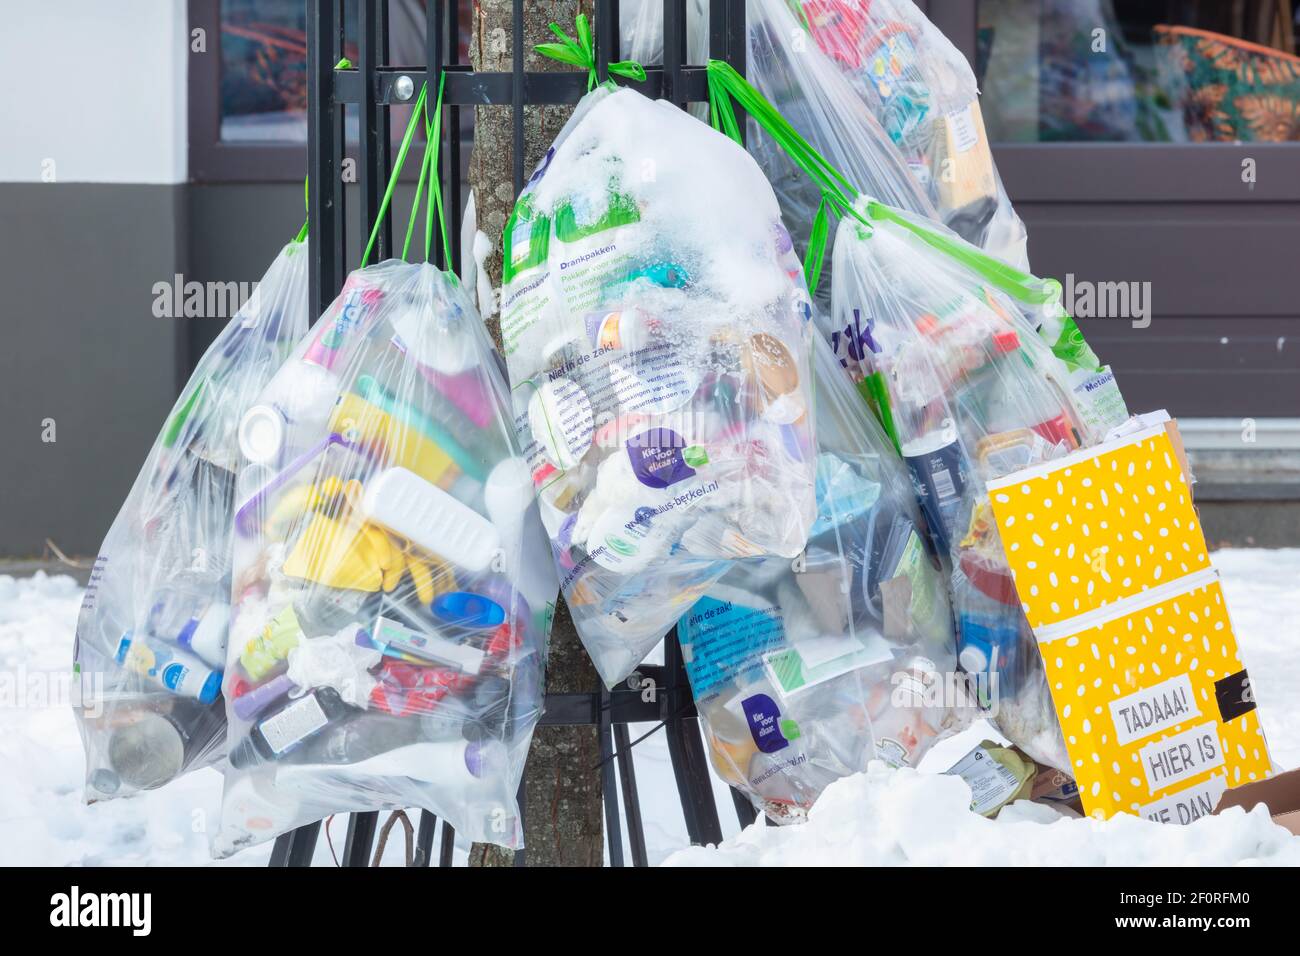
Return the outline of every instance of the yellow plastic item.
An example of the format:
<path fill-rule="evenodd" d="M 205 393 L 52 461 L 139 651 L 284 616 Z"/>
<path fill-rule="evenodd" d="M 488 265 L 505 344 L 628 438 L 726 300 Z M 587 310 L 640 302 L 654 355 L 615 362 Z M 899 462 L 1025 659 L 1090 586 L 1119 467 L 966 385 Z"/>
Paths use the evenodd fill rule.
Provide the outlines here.
<path fill-rule="evenodd" d="M 299 486 L 287 490 L 276 502 L 261 533 L 269 540 L 281 539 L 293 525 L 302 513 L 310 509 L 314 489 L 310 486 Z"/>
<path fill-rule="evenodd" d="M 460 469 L 444 451 L 415 428 L 396 421 L 381 408 L 353 393 L 342 394 L 331 418 L 330 429 L 383 452 L 386 456 L 386 465 L 406 468 L 433 484 L 448 489 L 460 473 Z"/>
<path fill-rule="evenodd" d="M 345 518 L 339 519 L 316 513 L 298 539 L 283 568 L 286 575 L 311 581 L 329 587 L 374 592 L 379 591 L 385 583 L 385 572 L 403 557 L 383 531 L 372 525 Z"/>
<path fill-rule="evenodd" d="M 248 641 L 240 655 L 240 661 L 245 671 L 252 680 L 260 681 L 269 674 L 279 662 L 287 658 L 290 651 L 298 645 L 301 631 L 294 609 L 290 606 L 285 608 L 268 623 L 258 636 Z"/>
<path fill-rule="evenodd" d="M 429 605 L 437 594 L 457 590 L 457 584 L 454 572 L 450 565 L 431 557 L 426 561 L 407 553 L 407 564 L 418 599 L 422 604 Z"/>
<path fill-rule="evenodd" d="M 408 571 L 419 600 L 427 606 L 438 593 L 456 588 L 455 575 L 449 566 L 435 559 L 417 556 L 402 542 L 392 537 L 377 525 L 347 517 L 340 518 L 317 513 L 299 537 L 283 568 L 285 575 L 308 580 L 327 587 L 374 592 L 392 592 Z"/>

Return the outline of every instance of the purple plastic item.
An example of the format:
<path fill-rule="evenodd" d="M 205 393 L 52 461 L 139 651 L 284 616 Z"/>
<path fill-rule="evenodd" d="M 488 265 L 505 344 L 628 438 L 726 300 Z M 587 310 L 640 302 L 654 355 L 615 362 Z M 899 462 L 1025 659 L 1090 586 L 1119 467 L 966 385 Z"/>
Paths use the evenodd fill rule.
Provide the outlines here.
<path fill-rule="evenodd" d="M 257 531 L 257 519 L 261 508 L 267 497 L 286 483 L 309 463 L 336 445 L 352 450 L 356 447 L 355 443 L 337 433 L 333 433 L 291 462 L 241 506 L 235 517 L 235 527 L 238 533 L 246 537 L 254 535 Z"/>
<path fill-rule="evenodd" d="M 298 687 L 284 673 L 273 679 L 234 699 L 232 704 L 234 713 L 240 720 L 249 721 L 275 700 Z"/>

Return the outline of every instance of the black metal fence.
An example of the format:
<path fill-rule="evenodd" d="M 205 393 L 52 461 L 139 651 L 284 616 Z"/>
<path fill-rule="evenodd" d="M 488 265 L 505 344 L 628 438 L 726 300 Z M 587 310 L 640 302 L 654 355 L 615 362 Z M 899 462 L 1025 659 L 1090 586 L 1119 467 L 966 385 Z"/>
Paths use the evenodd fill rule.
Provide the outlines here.
<path fill-rule="evenodd" d="M 335 70 L 343 50 L 343 0 L 308 0 L 310 288 L 312 316 L 319 316 L 340 290 L 347 270 L 343 179 L 345 108 L 356 109 L 361 137 L 356 176 L 360 186 L 359 221 L 362 240 L 371 232 L 391 169 L 390 107 L 405 104 L 424 81 L 433 92 L 445 76 L 443 135 L 437 177 L 446 210 L 458 217 L 464 206 L 461 177 L 461 109 L 482 105 L 509 105 L 513 111 L 513 181 L 516 196 L 524 185 L 524 106 L 577 103 L 586 92 L 587 76 L 582 72 L 535 73 L 524 70 L 524 2 L 515 0 L 513 8 L 513 72 L 478 72 L 457 60 L 463 30 L 457 3 L 427 0 L 427 70 L 389 64 L 387 0 L 360 0 L 355 69 Z M 688 836 L 693 845 L 721 841 L 721 828 L 695 711 L 675 632 L 666 635 L 664 666 L 642 666 L 622 688 L 590 694 L 546 695 L 542 725 L 594 725 L 598 728 L 607 846 L 612 866 L 625 865 L 621 824 L 627 823 L 632 865 L 647 865 L 646 849 L 628 723 L 662 722 Z M 688 64 L 686 0 L 663 0 L 664 63 L 647 65 L 643 84 L 616 77 L 620 83 L 681 105 L 708 101 L 705 64 Z M 743 73 L 746 44 L 744 0 L 711 0 L 708 22 L 710 57 L 727 60 Z M 606 80 L 608 63 L 619 59 L 619 2 L 596 0 L 595 37 L 598 75 Z M 369 864 L 378 825 L 378 811 L 351 813 L 341 862 L 348 867 Z M 271 856 L 271 866 L 310 865 L 322 825 L 318 822 L 279 837 Z M 432 866 L 438 819 L 422 810 L 416 835 L 415 863 Z M 436 233 L 429 259 L 445 269 L 460 263 L 459 229 L 450 229 L 450 250 Z M 455 831 L 443 820 L 436 863 L 451 865 Z M 734 809 L 743 827 L 756 819 L 750 801 L 733 789 Z M 391 254 L 391 223 L 386 217 L 376 242 L 378 262 Z M 527 851 L 518 852 L 515 865 L 524 864 Z"/>

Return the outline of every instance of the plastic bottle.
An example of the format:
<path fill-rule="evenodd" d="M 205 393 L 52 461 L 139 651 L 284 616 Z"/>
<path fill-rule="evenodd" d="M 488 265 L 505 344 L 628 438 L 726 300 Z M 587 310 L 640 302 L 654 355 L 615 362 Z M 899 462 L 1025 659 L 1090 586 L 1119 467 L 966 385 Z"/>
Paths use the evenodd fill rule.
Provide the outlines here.
<path fill-rule="evenodd" d="M 1022 351 L 1018 332 L 1013 329 L 1004 329 L 994 333 L 991 339 L 988 365 L 971 377 L 967 390 L 983 413 L 983 425 L 987 434 L 993 435 L 1028 427 L 1052 445 L 1062 444 L 1072 449 L 1076 444 L 1068 412 L 1056 397 L 1047 381 L 1040 377 L 1028 363 Z"/>
<path fill-rule="evenodd" d="M 232 703 L 234 714 L 240 720 L 249 721 L 277 700 L 295 690 L 297 686 L 287 675 L 281 674 L 266 683 L 233 696 Z"/>
<path fill-rule="evenodd" d="M 385 470 L 367 482 L 359 510 L 366 517 L 423 549 L 473 573 L 484 572 L 501 551 L 501 537 L 497 528 L 488 520 L 452 495 L 405 468 L 394 467 Z"/>
<path fill-rule="evenodd" d="M 958 436 L 957 428 L 950 417 L 918 428 L 900 428 L 901 454 L 908 467 L 919 504 L 938 552 L 942 555 L 949 553 L 969 475 L 966 455 Z M 915 437 L 903 437 L 911 432 Z"/>
<path fill-rule="evenodd" d="M 278 760 L 297 749 L 305 741 L 332 724 L 341 723 L 360 712 L 344 703 L 337 691 L 328 687 L 319 687 L 300 697 L 288 700 L 284 705 L 259 718 L 249 731 L 248 736 L 231 750 L 229 759 L 233 768 L 242 769 L 263 760 L 268 761 Z"/>
<path fill-rule="evenodd" d="M 154 637 L 176 643 L 215 669 L 223 669 L 225 662 L 230 610 L 224 598 L 231 591 L 228 584 L 216 581 L 216 575 L 177 575 L 158 593 L 149 615 L 147 631 Z"/>
<path fill-rule="evenodd" d="M 222 603 L 213 603 L 201 616 L 192 618 L 176 637 L 177 643 L 192 652 L 206 663 L 217 668 L 223 667 L 225 662 L 230 610 L 229 605 Z"/>
<path fill-rule="evenodd" d="M 286 607 L 270 620 L 259 634 L 248 641 L 240 653 L 240 662 L 246 674 L 254 681 L 261 681 L 282 661 L 286 659 L 290 650 L 297 646 L 303 634 L 294 607 Z"/>
<path fill-rule="evenodd" d="M 258 402 L 247 410 L 240 422 L 238 437 L 241 453 L 252 463 L 275 465 L 292 460 L 322 437 L 340 388 L 339 378 L 325 365 L 291 358 L 278 371 L 259 396 Z"/>
<path fill-rule="evenodd" d="M 127 631 L 120 640 L 114 656 L 116 662 L 124 668 L 148 677 L 172 693 L 180 696 L 195 698 L 206 705 L 217 699 L 221 688 L 222 672 L 209 667 L 197 657 L 178 647 L 161 640 Z"/>
<path fill-rule="evenodd" d="M 330 726 L 315 735 L 303 746 L 301 757 L 302 763 L 345 764 L 356 763 L 393 749 L 416 742 L 420 728 L 416 721 L 394 717 L 388 718 L 375 714 L 368 714 L 365 720 L 352 720 Z"/>
<path fill-rule="evenodd" d="M 123 726 L 114 728 L 109 739 L 107 751 L 111 771 L 95 774 L 92 784 L 102 792 L 115 793 L 121 782 L 138 789 L 153 789 L 175 778 L 183 768 L 185 751 L 188 735 L 179 723 L 162 714 L 147 711 Z"/>

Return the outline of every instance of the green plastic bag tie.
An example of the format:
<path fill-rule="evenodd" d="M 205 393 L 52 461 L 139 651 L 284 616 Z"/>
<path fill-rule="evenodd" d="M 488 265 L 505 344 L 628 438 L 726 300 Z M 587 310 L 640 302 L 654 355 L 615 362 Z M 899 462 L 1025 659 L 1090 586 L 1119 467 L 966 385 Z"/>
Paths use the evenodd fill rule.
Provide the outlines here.
<path fill-rule="evenodd" d="M 1043 304 L 1059 298 L 1061 291 L 1060 283 L 1054 279 L 1041 280 L 985 253 L 962 239 L 926 228 L 892 207 L 871 199 L 867 204 L 868 217 L 874 221 L 891 222 L 913 233 L 929 245 L 961 263 L 1001 290 L 1023 302 L 1031 304 Z"/>
<path fill-rule="evenodd" d="M 587 91 L 591 92 L 599 83 L 593 40 L 590 24 L 586 14 L 579 13 L 575 20 L 576 38 L 568 36 L 557 23 L 551 22 L 548 27 L 560 42 L 538 44 L 534 48 L 540 55 L 585 69 L 588 73 Z M 607 68 L 609 74 L 621 76 L 640 82 L 646 81 L 646 73 L 641 64 L 633 60 L 610 62 Z"/>
<path fill-rule="evenodd" d="M 821 197 L 804 263 L 805 278 L 811 293 L 815 293 L 820 278 L 829 231 L 829 215 L 832 211 L 841 218 L 851 217 L 869 228 L 869 223 L 854 206 L 858 192 L 845 176 L 816 151 L 769 101 L 729 64 L 719 60 L 709 60 L 707 68 L 711 120 L 715 128 L 741 145 L 740 129 L 731 101 L 735 100 L 780 146 L 797 166 L 805 172 L 819 188 Z"/>
<path fill-rule="evenodd" d="M 421 85 L 420 94 L 416 101 L 396 158 L 394 162 L 393 169 L 360 264 L 363 269 L 368 264 L 370 255 L 377 239 L 382 222 L 388 210 L 415 133 L 421 119 L 427 96 L 427 83 Z"/>
<path fill-rule="evenodd" d="M 822 195 L 805 261 L 805 273 L 810 291 L 815 292 L 820 275 L 828 229 L 824 218 L 832 211 L 841 216 L 850 215 L 869 229 L 871 222 L 890 222 L 911 232 L 937 250 L 958 261 L 996 287 L 1024 303 L 1044 304 L 1060 298 L 1061 286 L 1055 279 L 1039 279 L 987 254 L 959 238 L 928 229 L 892 207 L 872 199 L 865 204 L 865 216 L 857 210 L 862 193 L 793 128 L 780 112 L 733 68 L 723 61 L 709 60 L 708 69 L 710 112 L 714 127 L 740 144 L 740 132 L 730 100 L 734 98 L 821 190 Z"/>
<path fill-rule="evenodd" d="M 427 180 L 430 200 L 426 204 L 426 211 L 424 235 L 424 258 L 428 262 L 433 236 L 433 212 L 436 207 L 444 251 L 450 251 L 441 191 L 437 179 L 441 134 L 441 122 L 446 73 L 442 72 L 440 79 L 432 122 L 429 117 L 427 101 L 423 104 L 423 117 L 426 139 L 426 151 L 421 167 L 402 252 L 402 258 L 407 260 L 423 192 Z"/>

